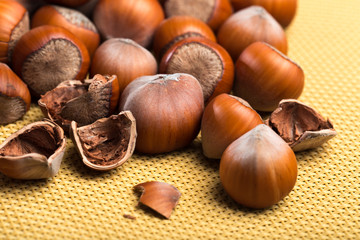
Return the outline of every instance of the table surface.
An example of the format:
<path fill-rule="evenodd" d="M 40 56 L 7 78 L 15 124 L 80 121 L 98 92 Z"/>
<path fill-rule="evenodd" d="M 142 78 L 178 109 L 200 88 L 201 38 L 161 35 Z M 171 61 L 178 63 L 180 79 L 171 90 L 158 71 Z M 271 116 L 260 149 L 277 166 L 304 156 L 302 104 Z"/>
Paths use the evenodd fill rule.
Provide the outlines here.
<path fill-rule="evenodd" d="M 299 0 L 299 6 L 296 18 L 286 31 L 289 43 L 289 56 L 303 68 L 306 76 L 306 85 L 300 100 L 312 106 L 333 122 L 338 135 L 327 143 L 313 150 L 297 153 L 298 167 L 298 176 L 295 188 L 284 200 L 269 209 L 261 210 L 251 210 L 238 205 L 228 197 L 221 185 L 218 172 L 219 161 L 206 159 L 202 154 L 200 139 L 196 139 L 192 145 L 180 151 L 152 156 L 135 154 L 129 161 L 117 169 L 103 173 L 90 170 L 83 165 L 71 141 L 67 139 L 67 149 L 58 175 L 47 180 L 25 181 L 11 179 L 0 174 L 0 238 L 5 239 L 29 238 L 33 239 L 112 238 L 147 239 L 212 239 L 231 238 L 252 239 L 256 238 L 283 239 L 303 238 L 308 239 L 360 239 L 360 145 L 359 141 L 360 115 L 360 0 Z M 153 180 L 167 182 L 177 187 L 182 194 L 178 205 L 169 220 L 160 218 L 151 211 L 136 205 L 140 196 L 132 190 L 136 184 Z M 15 123 L 0 127 L 0 142 L 25 125 L 42 119 L 43 115 L 34 103 L 29 112 L 20 120 Z M 128 214 L 137 218 L 131 219 L 125 218 L 123 214 Z"/>

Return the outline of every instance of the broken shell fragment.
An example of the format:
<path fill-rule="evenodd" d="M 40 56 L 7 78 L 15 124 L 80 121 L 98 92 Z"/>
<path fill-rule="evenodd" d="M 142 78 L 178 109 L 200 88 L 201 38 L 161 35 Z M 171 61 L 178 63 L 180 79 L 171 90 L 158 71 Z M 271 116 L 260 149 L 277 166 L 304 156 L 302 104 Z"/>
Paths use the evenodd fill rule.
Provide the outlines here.
<path fill-rule="evenodd" d="M 116 109 L 120 93 L 119 92 L 119 84 L 116 75 L 110 76 L 95 75 L 93 79 L 86 80 L 84 83 L 76 80 L 69 80 L 61 83 L 54 89 L 42 96 L 38 103 L 45 116 L 56 122 L 63 127 L 65 131 L 68 131 L 72 120 L 74 120 L 81 126 L 90 124 L 101 118 L 110 116 L 114 111 Z"/>
<path fill-rule="evenodd" d="M 155 181 L 151 181 L 135 185 L 134 189 L 142 192 L 139 202 L 152 209 L 160 214 L 166 218 L 169 219 L 173 210 L 176 206 L 178 202 L 181 195 L 177 188 L 167 183 Z"/>
<path fill-rule="evenodd" d="M 56 124 L 50 121 L 39 121 L 28 125 L 13 134 L 0 145 L 0 172 L 9 177 L 17 179 L 39 179 L 53 177 L 58 173 L 64 155 L 66 144 L 66 140 L 63 129 Z"/>
<path fill-rule="evenodd" d="M 294 99 L 287 99 L 281 101 L 278 106 L 270 116 L 266 123 L 269 126 L 283 138 L 290 146 L 295 151 L 301 151 L 318 147 L 332 138 L 337 134 L 330 120 L 324 118 L 312 108 Z"/>
<path fill-rule="evenodd" d="M 119 167 L 131 157 L 134 151 L 137 133 L 136 132 L 136 124 L 135 119 L 130 111 L 119 112 L 119 115 L 113 115 L 108 118 L 103 118 L 98 120 L 90 125 L 79 127 L 75 121 L 72 120 L 70 132 L 71 137 L 78 151 L 82 158 L 83 163 L 87 166 L 93 169 L 103 171 L 110 170 Z"/>

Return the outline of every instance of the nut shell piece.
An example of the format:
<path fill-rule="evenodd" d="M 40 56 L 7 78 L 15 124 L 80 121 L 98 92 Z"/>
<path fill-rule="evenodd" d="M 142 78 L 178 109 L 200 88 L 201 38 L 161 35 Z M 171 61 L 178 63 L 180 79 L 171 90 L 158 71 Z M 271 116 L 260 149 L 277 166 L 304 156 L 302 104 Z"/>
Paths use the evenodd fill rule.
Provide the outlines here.
<path fill-rule="evenodd" d="M 117 115 L 113 115 L 108 118 L 102 118 L 91 124 L 79 128 L 76 122 L 72 120 L 70 134 L 72 139 L 78 151 L 82 158 L 83 163 L 87 166 L 93 169 L 103 171 L 110 170 L 119 167 L 131 157 L 135 149 L 136 137 L 137 136 L 135 119 L 130 111 L 123 111 Z"/>
<path fill-rule="evenodd" d="M 157 212 L 166 218 L 169 219 L 173 210 L 176 206 L 178 202 L 181 195 L 177 188 L 167 183 L 155 181 L 151 181 L 135 185 L 134 189 L 142 192 L 139 202 L 149 207 Z"/>
<path fill-rule="evenodd" d="M 0 145 L 0 172 L 9 177 L 17 179 L 39 179 L 53 177 L 58 173 L 64 154 L 66 146 L 66 140 L 63 129 L 53 122 L 45 120 L 47 121 L 43 121 L 35 122 L 26 126 L 13 134 Z"/>
<path fill-rule="evenodd" d="M 295 152 L 318 147 L 332 138 L 337 135 L 337 134 L 330 120 L 324 118 L 312 108 L 297 100 L 291 99 L 281 100 L 278 107 L 270 116 L 266 123 L 269 126 L 285 140 Z"/>
<path fill-rule="evenodd" d="M 116 109 L 119 97 L 119 84 L 115 75 L 109 76 L 95 75 L 93 79 L 88 80 L 84 83 L 76 80 L 71 80 L 63 82 L 54 89 L 42 96 L 38 103 L 41 109 L 45 115 L 63 127 L 66 131 L 68 130 L 72 120 L 77 121 L 79 125 L 87 125 L 92 123 L 101 118 L 107 117 L 113 113 Z"/>

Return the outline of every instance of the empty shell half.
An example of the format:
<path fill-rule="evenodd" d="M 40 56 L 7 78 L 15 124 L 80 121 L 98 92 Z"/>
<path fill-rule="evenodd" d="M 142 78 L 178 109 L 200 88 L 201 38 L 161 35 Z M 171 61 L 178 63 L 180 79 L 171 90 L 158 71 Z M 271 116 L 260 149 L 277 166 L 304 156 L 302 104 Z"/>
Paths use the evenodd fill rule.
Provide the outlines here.
<path fill-rule="evenodd" d="M 92 169 L 104 171 L 113 169 L 121 165 L 127 161 L 127 159 L 131 157 L 134 151 L 137 133 L 136 132 L 136 124 L 135 119 L 130 111 L 123 111 L 117 115 L 113 115 L 107 118 L 100 119 L 89 125 L 78 127 L 78 124 L 73 120 L 71 124 L 70 135 L 81 157 L 84 164 Z"/>
<path fill-rule="evenodd" d="M 318 147 L 332 138 L 337 134 L 330 120 L 324 118 L 312 108 L 297 100 L 291 99 L 281 100 L 278 106 L 270 116 L 266 123 L 269 126 L 283 138 L 290 146 L 295 151 L 301 151 Z"/>
<path fill-rule="evenodd" d="M 41 179 L 55 176 L 58 172 L 63 158 L 66 146 L 66 140 L 63 129 L 53 122 L 45 120 L 43 121 L 35 122 L 26 126 L 13 134 L 4 141 L 0 146 L 0 172 L 9 177 L 17 179 Z"/>

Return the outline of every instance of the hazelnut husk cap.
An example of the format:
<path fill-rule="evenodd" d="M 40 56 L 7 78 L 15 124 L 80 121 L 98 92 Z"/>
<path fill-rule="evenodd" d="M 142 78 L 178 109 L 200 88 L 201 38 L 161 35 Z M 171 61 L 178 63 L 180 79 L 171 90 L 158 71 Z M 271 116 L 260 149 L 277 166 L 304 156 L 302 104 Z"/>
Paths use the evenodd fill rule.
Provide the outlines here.
<path fill-rule="evenodd" d="M 78 127 L 78 124 L 73 120 L 71 124 L 70 135 L 85 165 L 93 169 L 103 171 L 110 170 L 118 167 L 125 163 L 132 155 L 134 151 L 137 136 L 135 119 L 130 111 L 123 111 L 117 115 L 113 115 L 107 118 L 100 119 L 89 125 Z"/>
<path fill-rule="evenodd" d="M 290 99 L 281 100 L 278 106 L 266 121 L 266 124 L 272 128 L 276 132 L 285 140 L 295 152 L 301 151 L 318 147 L 332 138 L 337 135 L 333 125 L 330 120 L 323 117 L 311 107 L 297 100 Z"/>
<path fill-rule="evenodd" d="M 3 142 L 0 146 L 0 172 L 9 177 L 17 179 L 41 179 L 55 176 L 58 172 L 65 152 L 66 144 L 66 140 L 63 129 L 55 123 L 47 120 L 44 121 L 34 122 L 14 133 Z"/>

